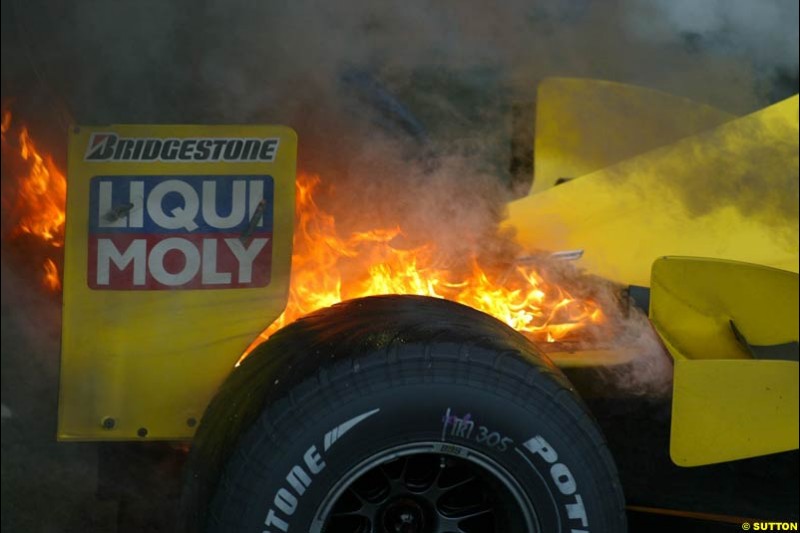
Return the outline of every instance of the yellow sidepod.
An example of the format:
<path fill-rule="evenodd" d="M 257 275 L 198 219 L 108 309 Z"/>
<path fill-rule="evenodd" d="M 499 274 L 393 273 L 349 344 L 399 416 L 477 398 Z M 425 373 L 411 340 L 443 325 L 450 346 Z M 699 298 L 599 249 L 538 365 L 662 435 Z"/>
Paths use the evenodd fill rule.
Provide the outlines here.
<path fill-rule="evenodd" d="M 762 110 L 668 145 L 510 203 L 507 224 L 516 228 L 517 238 L 528 249 L 561 250 L 583 249 L 585 253 L 579 264 L 594 274 L 625 283 L 646 286 L 649 282 L 651 265 L 656 258 L 666 255 L 707 256 L 762 264 L 797 272 L 798 265 L 798 97 L 794 96 Z"/>

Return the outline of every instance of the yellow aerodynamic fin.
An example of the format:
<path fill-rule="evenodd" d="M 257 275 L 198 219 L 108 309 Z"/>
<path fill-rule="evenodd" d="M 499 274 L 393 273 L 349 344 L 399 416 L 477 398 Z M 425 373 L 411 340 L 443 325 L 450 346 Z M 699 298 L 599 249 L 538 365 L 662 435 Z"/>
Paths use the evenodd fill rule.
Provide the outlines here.
<path fill-rule="evenodd" d="M 735 116 L 707 105 L 647 88 L 601 80 L 574 78 L 549 78 L 540 83 L 537 91 L 534 151 L 534 179 L 531 193 L 538 193 L 566 181 L 582 176 L 696 133 L 718 126 L 735 118 Z"/>
<path fill-rule="evenodd" d="M 673 461 L 680 466 L 696 466 L 764 455 L 798 448 L 798 403 L 798 273 L 756 265 L 711 259 L 668 257 L 655 261 L 652 272 L 650 318 L 674 359 L 674 376 L 670 452 Z"/>

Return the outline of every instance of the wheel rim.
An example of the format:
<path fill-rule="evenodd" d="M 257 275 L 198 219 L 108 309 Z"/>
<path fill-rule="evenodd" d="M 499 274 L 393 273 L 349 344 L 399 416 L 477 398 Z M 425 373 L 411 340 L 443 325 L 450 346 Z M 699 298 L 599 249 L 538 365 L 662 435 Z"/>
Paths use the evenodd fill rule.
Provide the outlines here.
<path fill-rule="evenodd" d="M 367 459 L 343 476 L 322 502 L 311 532 L 331 533 L 499 533 L 517 531 L 539 531 L 533 506 L 520 486 L 510 474 L 493 460 L 471 449 L 448 443 L 419 443 L 386 450 Z"/>

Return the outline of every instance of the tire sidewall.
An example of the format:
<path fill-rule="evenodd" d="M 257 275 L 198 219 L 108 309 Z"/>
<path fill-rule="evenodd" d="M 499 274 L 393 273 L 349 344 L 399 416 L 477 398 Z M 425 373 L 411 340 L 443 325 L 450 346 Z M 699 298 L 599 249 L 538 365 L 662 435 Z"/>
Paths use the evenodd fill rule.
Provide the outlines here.
<path fill-rule="evenodd" d="M 265 445 L 262 429 L 276 418 L 267 410 L 241 441 L 240 448 L 247 464 L 234 475 L 233 484 L 247 489 L 237 497 L 250 500 L 236 521 L 243 526 L 233 530 L 261 532 L 311 531 L 322 503 L 341 479 L 360 464 L 384 450 L 415 443 L 439 443 L 439 452 L 459 454 L 458 450 L 470 450 L 489 458 L 516 481 L 533 504 L 540 531 L 605 531 L 609 518 L 602 515 L 609 507 L 598 502 L 609 497 L 605 483 L 613 480 L 597 466 L 602 464 L 593 427 L 570 392 L 563 389 L 556 394 L 534 386 L 526 386 L 525 395 L 516 395 L 513 387 L 484 381 L 479 383 L 419 383 L 399 384 L 356 394 L 342 394 L 331 389 L 298 406 L 283 431 L 277 423 L 278 441 Z"/>

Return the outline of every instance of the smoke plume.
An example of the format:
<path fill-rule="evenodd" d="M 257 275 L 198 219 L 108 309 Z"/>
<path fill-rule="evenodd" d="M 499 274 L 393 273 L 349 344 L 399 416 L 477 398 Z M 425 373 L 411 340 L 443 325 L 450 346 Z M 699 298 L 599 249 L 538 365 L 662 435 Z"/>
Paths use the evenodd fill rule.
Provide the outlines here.
<path fill-rule="evenodd" d="M 537 82 L 550 75 L 592 77 L 645 85 L 693 99 L 736 114 L 749 112 L 797 88 L 797 4 L 778 0 L 762 2 L 627 0 L 593 3 L 582 0 L 528 2 L 513 0 L 490 8 L 483 2 L 365 2 L 361 0 L 327 3 L 306 0 L 284 3 L 235 1 L 122 2 L 109 3 L 84 0 L 61 5 L 35 0 L 4 5 L 3 98 L 31 96 L 20 104 L 40 125 L 61 123 L 64 116 L 79 123 L 129 122 L 284 123 L 297 129 L 300 140 L 300 169 L 322 176 L 328 195 L 319 200 L 343 232 L 400 225 L 404 231 L 402 246 L 433 242 L 444 264 L 458 265 L 473 257 L 492 257 L 510 261 L 532 251 L 518 250 L 511 237 L 497 231 L 512 184 L 513 105 L 534 101 Z M 572 273 L 570 283 L 581 287 L 583 273 Z"/>

